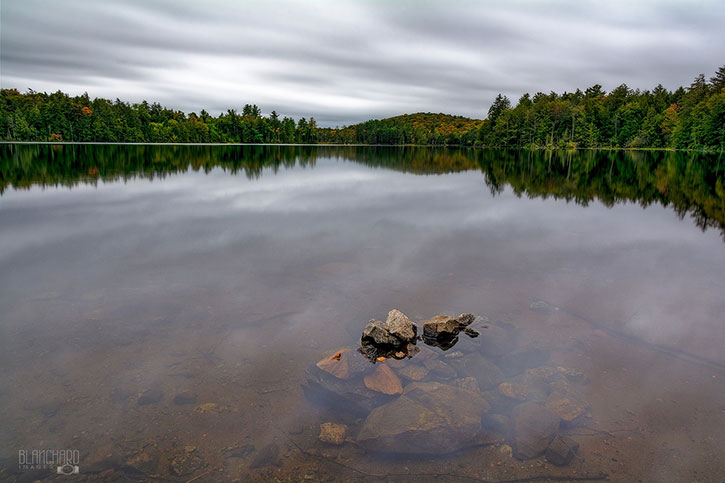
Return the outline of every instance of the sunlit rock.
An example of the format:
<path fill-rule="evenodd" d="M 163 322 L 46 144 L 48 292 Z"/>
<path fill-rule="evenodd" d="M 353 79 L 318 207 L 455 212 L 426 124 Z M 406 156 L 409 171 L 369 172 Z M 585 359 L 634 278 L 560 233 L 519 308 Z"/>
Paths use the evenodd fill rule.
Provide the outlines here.
<path fill-rule="evenodd" d="M 461 314 L 457 317 L 453 317 L 446 315 L 439 315 L 434 317 L 423 323 L 423 337 L 431 339 L 435 339 L 443 337 L 454 337 L 462 330 L 471 324 L 475 319 L 474 314 Z"/>
<path fill-rule="evenodd" d="M 400 345 L 404 342 L 399 339 L 388 332 L 388 330 L 384 327 L 384 323 L 378 320 L 371 319 L 363 330 L 362 337 L 362 343 L 373 343 L 381 345 Z"/>
<path fill-rule="evenodd" d="M 397 309 L 393 309 L 389 313 L 383 327 L 391 335 L 404 342 L 409 342 L 415 340 L 417 333 L 417 326 L 407 318 L 408 317 Z"/>

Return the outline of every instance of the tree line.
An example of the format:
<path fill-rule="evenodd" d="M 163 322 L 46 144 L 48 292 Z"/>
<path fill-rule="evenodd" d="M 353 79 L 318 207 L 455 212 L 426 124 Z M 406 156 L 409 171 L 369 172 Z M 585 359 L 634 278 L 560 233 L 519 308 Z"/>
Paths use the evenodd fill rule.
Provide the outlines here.
<path fill-rule="evenodd" d="M 701 73 L 689 86 L 670 91 L 660 85 L 651 90 L 634 90 L 623 84 L 608 93 L 599 85 L 571 93 L 523 94 L 514 107 L 506 96 L 499 94 L 488 111 L 487 119 L 479 120 L 444 114 L 420 113 L 364 122 L 340 128 L 321 128 L 313 117 L 295 120 L 272 111 L 265 117 L 257 105 L 247 104 L 239 111 L 231 108 L 215 117 L 206 111 L 187 113 L 145 101 L 133 104 L 100 98 L 91 99 L 87 94 L 72 96 L 60 91 L 51 94 L 29 91 L 22 93 L 15 89 L 0 89 L 0 140 L 6 141 L 188 143 L 288 143 L 457 145 L 495 147 L 598 148 L 659 148 L 721 150 L 725 147 L 725 65 L 708 81 Z"/>
<path fill-rule="evenodd" d="M 481 127 L 479 140 L 482 145 L 505 147 L 614 147 L 641 148 L 712 149 L 722 150 L 725 145 L 725 65 L 708 82 L 703 74 L 696 77 L 689 87 L 669 91 L 660 84 L 652 90 L 633 90 L 624 84 L 607 93 L 598 85 L 572 93 L 524 94 L 513 107 L 508 97 L 499 94 L 488 111 L 488 121 Z"/>

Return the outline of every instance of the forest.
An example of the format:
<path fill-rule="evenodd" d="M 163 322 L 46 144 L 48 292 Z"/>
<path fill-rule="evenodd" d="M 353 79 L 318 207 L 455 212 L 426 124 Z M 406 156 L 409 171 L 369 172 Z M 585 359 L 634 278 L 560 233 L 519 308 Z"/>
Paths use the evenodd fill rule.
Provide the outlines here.
<path fill-rule="evenodd" d="M 88 94 L 72 96 L 59 91 L 51 94 L 13 89 L 0 89 L 0 140 L 9 141 L 78 142 L 197 143 L 375 144 L 390 145 L 452 145 L 516 148 L 659 148 L 722 151 L 725 146 L 725 65 L 708 80 L 704 74 L 698 75 L 689 86 L 671 91 L 660 85 L 651 90 L 632 89 L 623 84 L 608 92 L 599 84 L 576 92 L 523 94 L 515 105 L 502 93 L 496 97 L 483 120 L 445 114 L 417 113 L 334 128 L 319 127 L 314 117 L 295 119 L 280 116 L 275 110 L 265 116 L 257 105 L 245 104 L 240 112 L 232 108 L 214 117 L 206 111 L 186 113 L 146 101 L 132 104 L 116 99 L 90 98 Z"/>

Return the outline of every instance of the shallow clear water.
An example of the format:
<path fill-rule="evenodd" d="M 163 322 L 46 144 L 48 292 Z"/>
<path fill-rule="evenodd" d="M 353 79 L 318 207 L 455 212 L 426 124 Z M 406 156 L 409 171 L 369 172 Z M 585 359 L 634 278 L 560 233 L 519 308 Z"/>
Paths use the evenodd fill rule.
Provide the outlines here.
<path fill-rule="evenodd" d="M 581 152 L 577 153 L 511 152 L 448 149 L 222 146 L 70 146 L 2 145 L 0 194 L 0 399 L 2 480 L 31 480 L 53 476 L 50 471 L 18 467 L 18 451 L 48 448 L 79 450 L 81 476 L 88 479 L 262 480 L 267 479 L 508 480 L 526 478 L 607 478 L 617 481 L 722 481 L 725 444 L 725 246 L 724 164 L 717 156 L 665 153 Z M 455 377 L 427 374 L 423 380 L 453 385 L 453 379 L 481 376 L 479 366 L 452 361 L 478 353 L 501 369 L 505 381 L 518 381 L 528 368 L 567 367 L 584 374 L 575 385 L 587 414 L 559 430 L 580 444 L 576 458 L 567 466 L 553 466 L 542 457 L 521 461 L 508 454 L 512 436 L 499 429 L 451 454 L 401 455 L 362 446 L 356 438 L 367 418 L 329 401 L 311 400 L 302 393 L 311 366 L 341 348 L 359 348 L 361 331 L 370 318 L 383 319 L 395 307 L 418 323 L 435 315 L 469 312 L 489 317 L 476 340 L 463 336 L 449 352 L 430 347 L 431 357 L 455 368 Z M 318 440 L 321 422 L 346 423 L 348 441 L 338 447 Z M 504 330 L 507 336 L 504 353 L 484 346 Z M 422 358 L 387 362 L 396 374 Z"/>

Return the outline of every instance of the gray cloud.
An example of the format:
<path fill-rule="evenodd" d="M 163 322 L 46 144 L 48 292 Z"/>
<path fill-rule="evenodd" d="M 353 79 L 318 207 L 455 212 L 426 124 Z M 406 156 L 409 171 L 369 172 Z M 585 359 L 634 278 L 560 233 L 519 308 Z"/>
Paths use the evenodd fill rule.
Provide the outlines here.
<path fill-rule="evenodd" d="M 624 82 L 634 88 L 651 88 L 660 82 L 669 88 L 686 85 L 700 72 L 711 74 L 725 60 L 725 6 L 715 0 L 687 1 L 598 2 L 590 1 L 418 1 L 382 2 L 346 1 L 332 2 L 128 1 L 122 2 L 11 0 L 2 2 L 1 87 L 81 93 L 136 102 L 145 99 L 188 111 L 206 109 L 214 114 L 249 102 L 291 116 L 315 116 L 322 125 L 335 125 L 415 111 L 445 112 L 483 118 L 492 99 L 500 91 L 515 99 L 525 92 L 574 90 L 599 83 L 609 90 Z"/>

